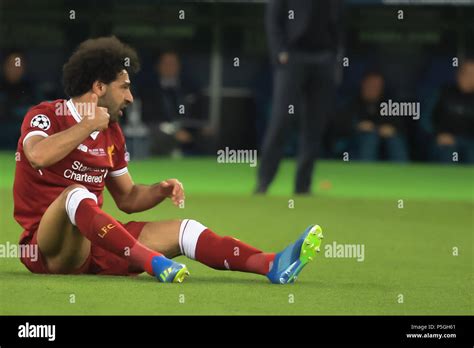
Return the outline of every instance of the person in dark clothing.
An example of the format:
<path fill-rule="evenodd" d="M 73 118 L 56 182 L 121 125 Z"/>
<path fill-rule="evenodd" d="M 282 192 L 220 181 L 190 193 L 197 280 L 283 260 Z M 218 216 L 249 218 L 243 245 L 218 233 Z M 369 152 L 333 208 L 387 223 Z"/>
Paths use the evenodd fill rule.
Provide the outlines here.
<path fill-rule="evenodd" d="M 0 148 L 8 149 L 12 149 L 16 148 L 16 144 L 20 135 L 20 127 L 25 113 L 34 103 L 34 94 L 32 85 L 26 76 L 26 62 L 22 53 L 18 52 L 11 52 L 6 58 L 3 64 L 3 73 L 0 79 L 0 126 L 1 130 L 0 141 Z"/>
<path fill-rule="evenodd" d="M 456 84 L 444 87 L 439 97 L 433 113 L 433 124 L 435 129 L 437 150 L 440 161 L 447 163 L 455 161 L 474 164 L 474 60 L 470 59 L 463 62 L 460 66 L 458 71 Z"/>
<path fill-rule="evenodd" d="M 298 194 L 310 193 L 314 163 L 318 156 L 328 114 L 331 110 L 335 96 L 337 57 L 342 45 L 342 1 L 336 0 L 272 0 L 267 4 L 266 27 L 270 49 L 271 59 L 274 65 L 274 81 L 272 114 L 263 143 L 257 182 L 256 193 L 265 193 L 275 176 L 284 153 L 284 148 L 293 118 L 297 117 L 300 127 L 297 169 L 294 191 Z"/>
<path fill-rule="evenodd" d="M 192 82 L 181 75 L 181 65 L 179 57 L 176 52 L 168 51 L 161 54 L 154 67 L 156 74 L 152 74 L 153 80 L 149 81 L 139 93 L 142 101 L 142 107 L 143 121 L 153 129 L 153 152 L 156 154 L 168 154 L 177 149 L 181 150 L 186 153 L 191 153 L 199 149 L 200 131 L 199 127 L 186 126 L 185 123 L 190 122 L 189 107 L 195 100 L 197 91 Z"/>
<path fill-rule="evenodd" d="M 383 76 L 379 72 L 371 71 L 366 74 L 361 83 L 360 94 L 350 105 L 346 112 L 350 114 L 352 119 L 356 122 L 355 129 L 356 136 L 357 158 L 364 161 L 374 161 L 379 159 L 381 146 L 385 146 L 385 150 L 387 159 L 393 161 L 404 162 L 408 160 L 408 153 L 404 135 L 403 119 L 395 117 L 382 117 L 380 114 L 381 104 L 385 99 L 385 85 Z"/>

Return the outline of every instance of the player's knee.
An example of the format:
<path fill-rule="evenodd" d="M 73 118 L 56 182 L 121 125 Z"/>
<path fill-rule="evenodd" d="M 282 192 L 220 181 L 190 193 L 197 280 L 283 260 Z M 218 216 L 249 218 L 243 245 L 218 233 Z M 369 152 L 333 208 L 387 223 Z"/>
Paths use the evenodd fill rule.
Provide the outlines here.
<path fill-rule="evenodd" d="M 87 191 L 87 189 L 85 186 L 78 184 L 73 184 L 64 189 L 58 198 L 60 201 L 62 206 L 67 206 L 67 202 L 69 198 L 71 193 L 76 190 L 81 189 L 82 191 L 82 189 Z"/>
<path fill-rule="evenodd" d="M 78 184 L 73 184 L 64 189 L 62 193 L 63 199 L 67 199 L 66 198 L 70 192 L 71 193 L 74 190 L 79 189 L 83 189 L 87 191 L 88 191 L 86 187 L 82 185 Z"/>
<path fill-rule="evenodd" d="M 67 214 L 72 224 L 76 226 L 75 218 L 76 212 L 81 202 L 85 199 L 93 199 L 97 204 L 97 197 L 85 187 L 82 185 L 75 184 L 70 186 L 63 191 L 64 206 Z"/>

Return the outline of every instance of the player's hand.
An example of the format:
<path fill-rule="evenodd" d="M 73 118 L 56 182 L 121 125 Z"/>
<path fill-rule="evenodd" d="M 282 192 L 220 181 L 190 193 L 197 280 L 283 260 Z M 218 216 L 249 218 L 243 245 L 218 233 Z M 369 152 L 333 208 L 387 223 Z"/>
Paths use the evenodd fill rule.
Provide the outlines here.
<path fill-rule="evenodd" d="M 107 129 L 109 124 L 110 116 L 107 108 L 97 106 L 98 98 L 97 94 L 92 93 L 90 105 L 84 108 L 82 122 L 92 131 L 90 132 L 97 131 L 101 131 Z"/>
<path fill-rule="evenodd" d="M 170 179 L 160 182 L 159 185 L 160 191 L 162 196 L 170 198 L 175 206 L 179 206 L 185 199 L 184 192 L 184 188 L 181 182 L 176 179 Z"/>

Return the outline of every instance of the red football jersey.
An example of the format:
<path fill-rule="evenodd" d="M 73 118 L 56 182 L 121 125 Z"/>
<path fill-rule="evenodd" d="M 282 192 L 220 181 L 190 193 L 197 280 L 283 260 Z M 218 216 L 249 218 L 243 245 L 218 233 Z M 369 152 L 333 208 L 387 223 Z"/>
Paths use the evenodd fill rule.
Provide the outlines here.
<path fill-rule="evenodd" d="M 81 117 L 71 100 L 60 99 L 50 102 L 44 102 L 29 109 L 22 124 L 20 137 L 18 144 L 16 158 L 16 169 L 13 193 L 14 197 L 14 216 L 16 220 L 25 230 L 21 238 L 31 237 L 33 232 L 38 228 L 41 219 L 46 210 L 65 188 L 73 184 L 81 184 L 97 196 L 99 205 L 102 206 L 104 186 L 108 178 L 122 175 L 128 172 L 127 166 L 128 156 L 126 149 L 124 136 L 118 123 L 111 123 L 106 130 L 99 132 L 94 132 L 82 142 L 79 146 L 63 159 L 51 166 L 40 170 L 35 170 L 30 164 L 23 151 L 23 145 L 26 139 L 35 135 L 46 137 L 65 130 L 80 122 Z"/>

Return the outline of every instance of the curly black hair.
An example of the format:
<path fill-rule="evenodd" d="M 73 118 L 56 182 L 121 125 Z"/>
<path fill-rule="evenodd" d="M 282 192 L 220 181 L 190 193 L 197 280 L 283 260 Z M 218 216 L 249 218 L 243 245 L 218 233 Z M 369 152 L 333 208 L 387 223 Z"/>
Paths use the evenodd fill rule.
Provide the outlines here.
<path fill-rule="evenodd" d="M 94 81 L 98 80 L 106 84 L 110 83 L 116 79 L 118 74 L 124 69 L 130 74 L 134 74 L 140 69 L 140 65 L 137 53 L 133 48 L 123 43 L 114 36 L 91 39 L 82 42 L 63 67 L 63 82 L 65 93 L 70 97 L 74 97 L 82 95 L 90 90 Z"/>

